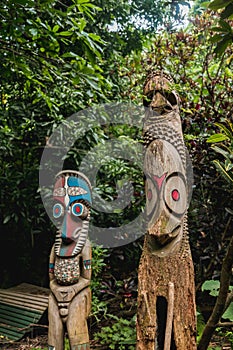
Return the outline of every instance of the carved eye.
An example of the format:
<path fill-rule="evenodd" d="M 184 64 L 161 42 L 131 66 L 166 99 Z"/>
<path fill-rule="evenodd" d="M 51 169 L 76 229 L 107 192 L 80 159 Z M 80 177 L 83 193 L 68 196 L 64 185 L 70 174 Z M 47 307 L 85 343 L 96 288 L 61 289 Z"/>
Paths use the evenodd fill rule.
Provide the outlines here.
<path fill-rule="evenodd" d="M 74 203 L 71 208 L 71 210 L 72 214 L 76 217 L 78 217 L 82 219 L 85 219 L 87 217 L 88 213 L 88 211 L 86 207 L 81 203 Z"/>
<path fill-rule="evenodd" d="M 53 207 L 53 217 L 57 219 L 61 217 L 64 213 L 64 208 L 60 203 L 56 203 Z"/>
<path fill-rule="evenodd" d="M 84 205 L 80 203 L 75 203 L 72 207 L 72 213 L 74 216 L 78 216 L 77 217 L 82 215 L 84 210 Z"/>
<path fill-rule="evenodd" d="M 170 103 L 170 104 L 174 106 L 175 105 L 179 105 L 179 102 L 177 97 L 175 93 L 166 91 L 165 93 L 164 91 L 164 96 Z"/>
<path fill-rule="evenodd" d="M 150 104 L 153 98 L 154 92 L 153 90 L 152 92 L 150 92 L 145 95 L 144 94 L 143 100 L 143 104 L 145 107 L 149 107 Z"/>
<path fill-rule="evenodd" d="M 169 210 L 175 214 L 180 215 L 184 214 L 184 213 L 187 208 L 187 193 L 185 181 L 182 175 L 177 174 L 171 176 L 167 178 L 165 187 L 164 192 L 164 199 L 167 206 Z"/>
<path fill-rule="evenodd" d="M 146 185 L 146 189 L 147 207 L 147 214 L 149 217 L 154 214 L 155 210 L 157 209 L 158 203 L 158 194 L 157 189 L 154 184 L 150 178 L 147 178 Z"/>

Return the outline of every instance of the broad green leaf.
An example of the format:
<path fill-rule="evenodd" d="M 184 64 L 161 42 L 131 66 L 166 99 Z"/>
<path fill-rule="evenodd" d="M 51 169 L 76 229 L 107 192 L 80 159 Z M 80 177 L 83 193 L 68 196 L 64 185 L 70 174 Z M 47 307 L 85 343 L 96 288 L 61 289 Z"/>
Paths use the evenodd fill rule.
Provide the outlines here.
<path fill-rule="evenodd" d="M 210 41 L 213 43 L 220 42 L 218 41 L 222 40 L 223 36 L 220 34 L 215 34 L 214 36 L 210 38 Z"/>
<path fill-rule="evenodd" d="M 215 125 L 219 127 L 225 134 L 229 139 L 232 139 L 233 137 L 232 131 L 227 128 L 224 124 L 220 123 L 215 123 Z"/>
<path fill-rule="evenodd" d="M 84 28 L 85 28 L 87 23 L 85 19 L 83 17 L 80 21 L 79 26 L 80 31 L 82 32 Z"/>
<path fill-rule="evenodd" d="M 229 4 L 221 14 L 221 18 L 224 19 L 231 17 L 233 14 L 233 2 Z"/>
<path fill-rule="evenodd" d="M 101 40 L 100 36 L 93 33 L 89 33 L 89 37 L 95 41 L 102 43 L 104 43 L 102 39 Z"/>
<path fill-rule="evenodd" d="M 227 68 L 226 66 L 225 71 L 226 76 L 232 78 L 233 77 L 233 73 L 231 69 L 228 67 Z"/>
<path fill-rule="evenodd" d="M 233 319 L 233 302 L 231 302 L 231 303 L 227 309 L 224 313 L 222 317 L 223 319 L 227 319 L 231 321 L 232 323 Z"/>
<path fill-rule="evenodd" d="M 205 8 L 208 8 L 210 3 L 210 1 L 207 1 L 203 2 L 199 5 Z"/>
<path fill-rule="evenodd" d="M 218 160 L 214 160 L 213 162 L 218 170 L 219 170 L 220 173 L 232 186 L 233 182 L 233 173 L 231 174 L 227 172 Z"/>
<path fill-rule="evenodd" d="M 89 7 L 97 11 L 102 11 L 102 8 L 95 5 L 91 3 L 86 3 L 85 6 Z"/>
<path fill-rule="evenodd" d="M 5 224 L 9 222 L 11 218 L 11 216 L 9 215 L 5 217 L 3 221 L 3 224 Z"/>
<path fill-rule="evenodd" d="M 53 32 L 55 33 L 59 30 L 60 26 L 59 25 L 55 25 L 53 28 Z"/>
<path fill-rule="evenodd" d="M 209 291 L 211 296 L 218 296 L 220 285 L 220 281 L 216 280 L 209 280 L 205 281 L 202 285 L 201 290 L 204 291 Z"/>
<path fill-rule="evenodd" d="M 207 140 L 208 143 L 212 143 L 221 142 L 229 139 L 228 138 L 226 135 L 222 134 L 214 134 L 216 135 L 211 135 Z"/>
<path fill-rule="evenodd" d="M 229 157 L 229 153 L 221 148 L 214 145 L 212 145 L 211 148 L 216 152 L 223 155 L 226 159 L 227 158 Z"/>
<path fill-rule="evenodd" d="M 226 33 L 226 30 L 223 28 L 219 26 L 217 27 L 213 27 L 212 26 L 211 31 L 217 32 L 221 32 Z"/>
<path fill-rule="evenodd" d="M 229 4 L 232 3 L 232 0 L 215 0 L 209 3 L 209 8 L 213 10 L 217 10 L 225 7 Z"/>
<path fill-rule="evenodd" d="M 225 162 L 225 164 L 224 165 L 227 172 L 231 171 L 233 167 L 233 164 L 231 160 L 230 159 L 226 159 Z"/>
<path fill-rule="evenodd" d="M 231 25 L 227 22 L 223 20 L 220 20 L 219 23 L 222 28 L 226 30 L 226 32 L 232 33 L 232 29 Z"/>
<path fill-rule="evenodd" d="M 67 36 L 65 37 L 73 35 L 73 32 L 69 31 L 64 31 L 60 32 L 57 32 L 57 35 L 62 36 Z"/>
<path fill-rule="evenodd" d="M 214 51 L 217 55 L 221 56 L 225 51 L 228 46 L 232 43 L 232 37 L 227 35 L 228 36 L 226 36 L 219 42 L 218 42 L 216 47 Z"/>
<path fill-rule="evenodd" d="M 98 84 L 93 80 L 90 78 L 92 77 L 84 76 L 84 78 L 90 86 L 96 90 L 100 90 L 100 88 Z"/>

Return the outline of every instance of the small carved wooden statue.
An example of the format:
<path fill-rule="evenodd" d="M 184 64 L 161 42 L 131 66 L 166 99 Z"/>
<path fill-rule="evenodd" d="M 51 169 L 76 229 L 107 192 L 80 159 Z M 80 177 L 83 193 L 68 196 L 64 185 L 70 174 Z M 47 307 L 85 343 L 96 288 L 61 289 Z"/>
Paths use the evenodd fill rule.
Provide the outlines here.
<path fill-rule="evenodd" d="M 91 186 L 89 181 L 82 173 L 75 171 L 62 171 L 57 174 L 53 194 L 54 203 L 53 210 L 53 217 L 58 223 L 59 229 L 56 236 L 55 243 L 51 250 L 49 272 L 51 293 L 49 299 L 49 306 L 48 310 L 49 326 L 48 338 L 49 350 L 64 350 L 64 339 L 65 331 L 67 331 L 71 350 L 90 350 L 89 338 L 87 322 L 87 318 L 89 314 L 91 305 L 91 292 L 89 287 L 91 276 L 91 246 L 87 236 L 90 216 L 91 196 Z"/>

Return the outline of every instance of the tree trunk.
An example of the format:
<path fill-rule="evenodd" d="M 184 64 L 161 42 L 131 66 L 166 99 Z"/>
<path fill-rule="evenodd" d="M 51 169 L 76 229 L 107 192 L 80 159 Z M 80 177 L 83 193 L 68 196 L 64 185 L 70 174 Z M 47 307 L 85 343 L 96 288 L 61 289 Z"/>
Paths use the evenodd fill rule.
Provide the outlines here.
<path fill-rule="evenodd" d="M 232 274 L 233 256 L 233 236 L 231 239 L 222 265 L 220 281 L 220 287 L 219 294 L 216 301 L 214 308 L 210 317 L 205 327 L 201 338 L 198 346 L 198 350 L 205 350 L 207 349 L 212 336 L 216 328 L 218 323 L 227 307 L 229 306 L 228 299 L 230 295 L 228 293 Z"/>
<path fill-rule="evenodd" d="M 139 269 L 138 304 L 137 327 L 137 350 L 147 350 L 164 349 L 164 341 L 167 307 L 169 300 L 168 294 L 170 281 L 174 284 L 174 299 L 173 322 L 173 330 L 171 338 L 171 350 L 192 350 L 196 349 L 196 321 L 195 298 L 195 287 L 193 279 L 193 265 L 190 253 L 182 260 L 178 254 L 163 258 L 153 255 L 148 250 L 148 242 L 146 237 L 140 264 Z"/>

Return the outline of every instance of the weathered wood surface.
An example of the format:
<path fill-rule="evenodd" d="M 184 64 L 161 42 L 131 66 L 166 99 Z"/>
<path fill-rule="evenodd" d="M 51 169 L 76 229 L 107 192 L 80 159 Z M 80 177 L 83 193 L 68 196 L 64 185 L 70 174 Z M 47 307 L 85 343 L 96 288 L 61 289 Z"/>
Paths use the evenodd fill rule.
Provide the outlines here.
<path fill-rule="evenodd" d="M 88 232 L 88 225 L 90 216 L 91 194 L 91 186 L 88 179 L 82 174 L 74 171 L 63 171 L 57 175 L 53 195 L 55 203 L 53 209 L 54 218 L 58 221 L 58 230 L 54 246 L 52 248 L 50 256 L 50 266 L 49 273 L 51 293 L 49 299 L 49 307 L 48 311 L 49 323 L 48 342 L 49 346 L 49 350 L 64 350 L 64 338 L 65 332 L 67 332 L 71 350 L 87 350 L 90 348 L 87 321 L 90 312 L 91 304 L 91 292 L 89 287 L 91 278 L 91 244 L 87 238 Z"/>
<path fill-rule="evenodd" d="M 145 103 L 148 107 L 144 123 L 144 140 L 145 146 L 144 169 L 146 177 L 145 189 L 147 201 L 146 210 L 147 214 L 148 228 L 145 238 L 139 269 L 137 328 L 137 350 L 196 350 L 196 320 L 194 272 L 192 259 L 188 241 L 188 233 L 186 219 L 189 195 L 187 167 L 187 163 L 179 113 L 179 98 L 171 88 L 170 79 L 162 74 L 156 72 L 149 77 L 144 87 Z"/>
<path fill-rule="evenodd" d="M 48 305 L 49 289 L 44 288 L 26 283 L 21 284 L 7 289 L 0 289 L 0 334 L 11 340 L 15 341 L 21 339 L 25 334 L 31 330 L 31 325 L 38 323 L 47 309 Z M 2 340 L 4 343 L 4 337 Z"/>

